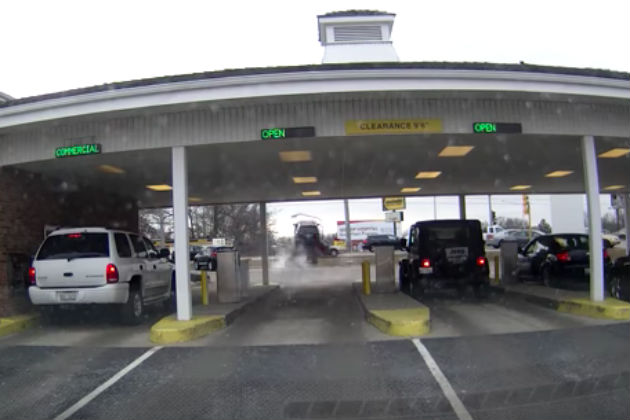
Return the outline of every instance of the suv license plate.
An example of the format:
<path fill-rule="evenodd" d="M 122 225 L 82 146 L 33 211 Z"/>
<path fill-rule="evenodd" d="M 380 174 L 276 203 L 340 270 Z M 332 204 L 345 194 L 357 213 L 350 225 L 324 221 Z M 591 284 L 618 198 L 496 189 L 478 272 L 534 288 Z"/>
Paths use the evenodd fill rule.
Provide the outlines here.
<path fill-rule="evenodd" d="M 65 292 L 58 292 L 59 300 L 62 302 L 67 302 L 76 301 L 78 292 L 74 291 L 69 291 Z"/>

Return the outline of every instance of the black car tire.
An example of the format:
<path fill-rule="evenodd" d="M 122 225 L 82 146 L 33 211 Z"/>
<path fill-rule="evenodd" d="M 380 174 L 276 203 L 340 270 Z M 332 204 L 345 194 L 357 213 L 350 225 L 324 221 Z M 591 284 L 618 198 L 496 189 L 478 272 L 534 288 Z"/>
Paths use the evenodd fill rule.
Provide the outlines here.
<path fill-rule="evenodd" d="M 421 284 L 419 276 L 418 268 L 417 264 L 411 264 L 409 267 L 409 272 L 410 296 L 415 299 L 420 300 L 424 295 L 424 288 Z"/>
<path fill-rule="evenodd" d="M 138 325 L 142 320 L 144 313 L 144 305 L 141 292 L 140 287 L 130 287 L 128 301 L 122 306 L 121 311 L 121 319 L 124 324 L 131 325 Z"/>
<path fill-rule="evenodd" d="M 610 296 L 620 300 L 622 299 L 621 290 L 621 278 L 616 275 L 611 279 L 609 287 Z"/>
<path fill-rule="evenodd" d="M 552 288 L 556 286 L 556 282 L 552 275 L 551 270 L 549 266 L 543 266 L 540 272 L 540 276 L 544 286 Z"/>
<path fill-rule="evenodd" d="M 367 249 L 369 252 L 373 252 L 373 247 L 372 246 L 368 246 Z"/>

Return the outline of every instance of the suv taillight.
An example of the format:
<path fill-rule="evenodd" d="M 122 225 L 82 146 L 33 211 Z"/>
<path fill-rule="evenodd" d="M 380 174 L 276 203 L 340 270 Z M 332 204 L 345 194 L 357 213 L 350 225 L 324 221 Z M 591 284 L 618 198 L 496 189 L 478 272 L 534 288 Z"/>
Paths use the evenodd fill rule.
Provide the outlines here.
<path fill-rule="evenodd" d="M 561 262 L 569 262 L 571 259 L 568 251 L 564 251 L 564 252 L 557 253 L 556 256 L 557 260 Z"/>
<path fill-rule="evenodd" d="M 29 284 L 31 285 L 35 285 L 36 283 L 36 271 L 34 267 L 29 267 L 28 272 Z"/>
<path fill-rule="evenodd" d="M 421 260 L 421 264 L 420 264 L 422 268 L 429 268 L 431 267 L 431 263 L 430 260 L 425 258 Z"/>
<path fill-rule="evenodd" d="M 119 278 L 119 276 L 117 268 L 114 264 L 108 264 L 106 267 L 106 279 L 107 283 L 114 283 L 118 282 Z"/>
<path fill-rule="evenodd" d="M 478 257 L 476 260 L 477 267 L 478 266 L 482 266 L 486 265 L 487 261 L 485 257 Z"/>

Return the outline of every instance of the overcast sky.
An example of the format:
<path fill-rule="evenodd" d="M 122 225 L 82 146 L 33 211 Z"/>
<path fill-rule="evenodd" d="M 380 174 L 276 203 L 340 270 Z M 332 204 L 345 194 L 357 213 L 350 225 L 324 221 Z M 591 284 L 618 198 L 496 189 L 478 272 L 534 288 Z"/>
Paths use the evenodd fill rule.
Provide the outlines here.
<path fill-rule="evenodd" d="M 323 51 L 318 41 L 317 15 L 336 10 L 359 9 L 382 10 L 397 14 L 392 37 L 401 61 L 465 61 L 539 64 L 630 71 L 630 0 L 571 1 L 567 0 L 489 1 L 443 0 L 437 1 L 237 1 L 117 1 L 48 1 L 0 1 L 0 90 L 16 98 L 117 81 L 230 68 L 255 67 L 320 63 Z M 305 212 L 313 211 L 323 213 L 328 227 L 344 215 L 340 202 L 296 206 Z M 352 219 L 383 217 L 378 200 L 352 202 Z M 521 197 L 506 197 L 496 202 L 499 215 L 517 216 Z M 540 196 L 533 205 L 534 219 L 549 218 L 548 197 Z M 277 227 L 291 225 L 286 217 L 296 205 L 269 206 L 277 214 Z M 432 199 L 416 199 L 417 218 L 433 217 Z M 457 216 L 457 208 L 449 198 L 441 198 L 438 217 Z M 488 211 L 478 198 L 470 201 L 469 214 L 484 218 Z M 606 211 L 608 198 L 604 196 L 602 207 Z"/>

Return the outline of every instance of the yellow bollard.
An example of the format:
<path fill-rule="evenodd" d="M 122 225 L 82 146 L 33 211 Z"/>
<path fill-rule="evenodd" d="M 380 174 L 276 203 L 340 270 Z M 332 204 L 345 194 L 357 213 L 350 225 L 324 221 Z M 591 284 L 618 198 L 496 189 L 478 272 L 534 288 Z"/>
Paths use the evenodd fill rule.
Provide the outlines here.
<path fill-rule="evenodd" d="M 495 256 L 494 259 L 494 285 L 499 285 L 500 283 L 499 271 L 500 269 L 499 259 L 500 257 L 499 256 Z"/>
<path fill-rule="evenodd" d="M 201 272 L 201 289 L 202 305 L 207 305 L 209 304 L 208 297 L 208 292 L 207 275 L 207 271 L 203 270 Z"/>
<path fill-rule="evenodd" d="M 370 265 L 369 261 L 363 261 L 361 265 L 362 267 L 362 284 L 363 294 L 366 295 L 370 295 L 371 293 L 370 267 Z"/>

